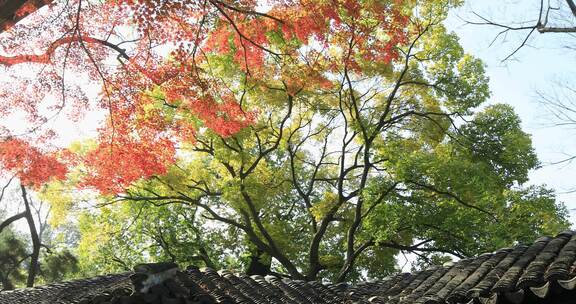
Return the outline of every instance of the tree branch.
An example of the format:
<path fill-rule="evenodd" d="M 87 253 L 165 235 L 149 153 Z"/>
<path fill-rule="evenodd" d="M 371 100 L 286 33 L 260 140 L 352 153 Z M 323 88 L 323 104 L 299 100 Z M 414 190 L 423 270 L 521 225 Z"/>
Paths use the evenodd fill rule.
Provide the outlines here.
<path fill-rule="evenodd" d="M 72 36 L 66 37 L 57 40 L 51 43 L 43 54 L 38 55 L 34 54 L 30 54 L 10 56 L 0 56 L 0 65 L 9 66 L 25 63 L 39 63 L 46 64 L 51 62 L 53 53 L 60 47 L 67 44 L 76 43 L 74 42 L 83 43 L 99 44 L 117 51 L 124 59 L 130 59 L 125 50 L 116 45 L 104 40 L 87 36 L 76 35 Z"/>
<path fill-rule="evenodd" d="M 11 29 L 15 25 L 29 15 L 35 12 L 39 9 L 46 5 L 54 1 L 52 0 L 10 0 L 1 2 L 0 7 L 0 34 Z"/>
<path fill-rule="evenodd" d="M 566 1 L 568 5 L 571 10 L 572 14 L 576 17 L 576 5 L 573 0 L 566 0 Z"/>
<path fill-rule="evenodd" d="M 24 212 L 17 214 L 7 219 L 1 223 L 0 224 L 0 233 L 1 233 L 3 229 L 10 225 L 12 223 L 26 216 L 26 213 Z"/>
<path fill-rule="evenodd" d="M 1 202 L 4 196 L 5 192 L 5 191 L 9 186 L 15 177 L 15 176 L 16 175 L 12 176 L 9 180 L 2 188 L 0 194 L 0 200 Z M 0 231 L 1 233 L 1 228 Z"/>
<path fill-rule="evenodd" d="M 495 218 L 494 214 L 479 207 L 469 204 L 453 193 L 447 191 L 441 190 L 431 185 L 421 183 L 414 181 L 410 180 L 405 182 L 410 183 L 419 187 L 442 195 L 447 196 L 453 199 L 462 205 L 476 210 L 488 215 L 493 218 Z"/>

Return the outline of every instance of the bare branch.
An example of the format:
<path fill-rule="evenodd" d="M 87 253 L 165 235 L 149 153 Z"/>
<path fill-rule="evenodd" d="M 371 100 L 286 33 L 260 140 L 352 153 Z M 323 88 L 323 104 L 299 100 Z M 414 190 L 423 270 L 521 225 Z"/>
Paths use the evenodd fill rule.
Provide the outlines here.
<path fill-rule="evenodd" d="M 1 202 L 4 196 L 5 192 L 5 191 L 9 186 L 15 177 L 16 176 L 12 176 L 8 181 L 2 188 L 0 194 L 0 200 Z M 1 228 L 0 231 L 2 230 Z"/>
<path fill-rule="evenodd" d="M 16 221 L 25 217 L 26 216 L 25 212 L 24 212 L 14 215 L 0 223 L 0 233 L 8 226 L 12 223 Z"/>

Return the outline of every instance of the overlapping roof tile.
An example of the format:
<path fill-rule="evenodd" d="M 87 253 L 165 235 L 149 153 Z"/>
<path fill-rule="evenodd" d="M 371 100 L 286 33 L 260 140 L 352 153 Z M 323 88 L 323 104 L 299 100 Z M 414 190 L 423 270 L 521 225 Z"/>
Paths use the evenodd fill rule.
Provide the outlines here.
<path fill-rule="evenodd" d="M 274 276 L 250 276 L 228 272 L 190 267 L 142 292 L 133 286 L 134 274 L 127 273 L 104 276 L 0 293 L 0 304 L 26 304 L 30 303 L 45 304 L 130 304 L 135 303 L 171 304 L 250 303 L 260 304 L 305 303 L 319 304 L 330 303 L 381 303 L 386 304 L 425 303 L 538 303 L 538 299 L 565 298 L 576 296 L 576 232 L 566 231 L 554 237 L 542 237 L 529 246 L 521 245 L 484 254 L 474 258 L 464 259 L 450 265 L 440 266 L 417 272 L 394 275 L 379 281 L 354 284 L 327 284 L 286 279 Z"/>

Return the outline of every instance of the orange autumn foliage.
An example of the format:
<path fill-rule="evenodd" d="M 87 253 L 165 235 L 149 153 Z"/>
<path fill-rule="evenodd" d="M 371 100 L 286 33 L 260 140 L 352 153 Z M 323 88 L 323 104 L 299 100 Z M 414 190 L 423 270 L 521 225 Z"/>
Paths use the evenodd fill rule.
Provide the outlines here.
<path fill-rule="evenodd" d="M 162 174 L 167 172 L 167 164 L 174 163 L 175 151 L 173 144 L 167 140 L 160 140 L 153 142 L 133 141 L 129 142 L 122 140 L 111 145 L 105 144 L 101 144 L 97 148 L 86 155 L 84 162 L 91 164 L 96 164 L 88 167 L 88 171 L 83 181 L 79 186 L 84 187 L 92 187 L 105 194 L 111 194 L 120 193 L 134 181 L 143 178 L 147 178 L 157 174 Z"/>
<path fill-rule="evenodd" d="M 0 164 L 3 170 L 13 173 L 19 178 L 22 184 L 34 188 L 38 188 L 48 181 L 52 178 L 59 179 L 64 179 L 67 172 L 67 166 L 58 160 L 55 154 L 51 153 L 44 153 L 38 149 L 29 145 L 27 142 L 19 139 L 8 139 L 0 143 Z"/>

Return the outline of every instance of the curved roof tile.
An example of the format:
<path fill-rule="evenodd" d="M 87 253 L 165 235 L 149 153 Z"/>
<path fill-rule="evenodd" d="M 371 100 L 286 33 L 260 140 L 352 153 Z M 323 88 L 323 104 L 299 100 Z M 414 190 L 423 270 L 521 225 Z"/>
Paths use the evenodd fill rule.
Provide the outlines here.
<path fill-rule="evenodd" d="M 576 231 L 565 231 L 554 237 L 541 238 L 528 246 L 521 245 L 484 254 L 474 258 L 461 260 L 451 265 L 433 268 L 413 273 L 402 273 L 377 282 L 363 282 L 355 285 L 343 284 L 326 284 L 285 279 L 273 276 L 252 276 L 208 269 L 203 270 L 193 267 L 177 272 L 176 276 L 151 287 L 147 293 L 135 292 L 130 279 L 131 273 L 116 274 L 0 293 L 0 304 L 130 304 L 135 303 L 171 304 L 252 303 L 257 304 L 306 303 L 316 304 L 333 303 L 380 303 L 384 304 L 425 303 L 451 304 L 456 303 L 496 303 L 503 299 L 510 303 L 523 303 L 529 299 L 548 298 L 564 293 L 576 294 Z"/>

